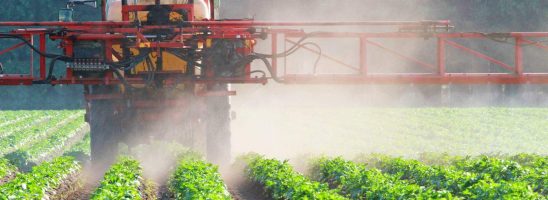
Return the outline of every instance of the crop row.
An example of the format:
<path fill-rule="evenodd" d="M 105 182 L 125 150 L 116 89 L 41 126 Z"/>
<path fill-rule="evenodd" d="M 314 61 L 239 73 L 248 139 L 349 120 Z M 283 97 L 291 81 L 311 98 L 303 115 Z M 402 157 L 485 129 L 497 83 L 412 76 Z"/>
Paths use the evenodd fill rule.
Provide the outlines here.
<path fill-rule="evenodd" d="M 452 194 L 445 190 L 436 190 L 431 187 L 422 187 L 416 184 L 412 184 L 395 176 L 384 174 L 377 169 L 366 169 L 365 165 L 358 164 L 339 158 L 331 159 L 323 158 L 314 162 L 312 172 L 314 177 L 322 182 L 326 182 L 337 188 L 347 197 L 353 199 L 441 199 L 452 199 Z"/>
<path fill-rule="evenodd" d="M 175 199 L 182 199 L 186 200 L 201 199 L 230 200 L 231 197 L 218 171 L 217 167 L 198 158 L 188 157 L 182 159 L 179 163 L 169 182 L 169 188 L 170 192 Z"/>
<path fill-rule="evenodd" d="M 2 122 L 0 125 L 1 126 L 6 122 L 23 118 L 33 115 L 43 113 L 43 111 L 0 111 L 0 119 Z"/>
<path fill-rule="evenodd" d="M 548 168 L 548 156 L 544 156 L 532 154 L 518 154 L 516 155 L 503 157 L 503 159 L 506 159 L 514 161 L 525 167 L 538 168 Z"/>
<path fill-rule="evenodd" d="M 487 151 L 503 153 L 528 152 L 547 153 L 548 149 L 546 144 L 548 140 L 546 114 L 548 109 L 544 108 L 384 108 L 366 108 L 362 109 L 337 107 L 328 109 L 300 108 L 292 108 L 282 112 L 269 109 L 243 109 L 241 116 L 250 117 L 249 121 L 255 116 L 271 116 L 280 120 L 287 119 L 283 126 L 277 127 L 276 131 L 289 134 L 297 132 L 302 136 L 318 137 L 318 141 L 331 141 L 319 146 L 313 142 L 307 144 L 322 150 L 333 148 L 348 147 L 337 151 L 345 154 L 357 152 L 382 152 L 395 155 L 414 157 L 421 152 L 450 152 L 454 154 L 465 155 L 476 154 Z M 290 142 L 286 144 L 293 147 L 298 154 L 308 154 L 304 149 L 299 149 L 300 142 Z M 268 112 L 279 112 L 274 117 Z M 330 133 L 337 133 L 337 137 L 331 137 Z M 341 138 L 355 138 L 352 140 L 345 140 Z M 367 130 L 367 134 L 363 134 L 363 130 Z M 349 120 L 336 120 L 345 118 Z"/>
<path fill-rule="evenodd" d="M 67 178 L 79 172 L 82 167 L 71 157 L 59 157 L 49 162 L 45 162 L 37 166 L 33 167 L 32 171 L 28 173 L 18 173 L 14 179 L 0 186 L 0 199 L 49 199 L 51 195 L 55 194 L 54 190 L 58 188 Z"/>
<path fill-rule="evenodd" d="M 532 186 L 534 191 L 544 195 L 548 194 L 548 165 L 540 160 L 537 161 L 537 167 L 523 167 L 518 163 L 513 161 L 490 157 L 482 156 L 475 159 L 466 159 L 458 161 L 454 165 L 457 169 L 478 174 L 484 177 L 490 177 L 493 181 L 498 182 L 506 181 L 511 182 L 523 182 Z"/>
<path fill-rule="evenodd" d="M 512 161 L 517 163 L 523 167 L 548 167 L 548 156 L 546 156 L 535 154 L 522 153 L 513 155 L 501 154 L 492 154 L 482 155 L 477 157 L 452 155 L 447 153 L 420 153 L 417 160 L 429 165 L 438 165 L 449 166 L 458 164 L 460 162 L 473 159 L 484 158 L 482 157 L 496 158 L 508 161 Z M 373 154 L 372 156 L 367 156 L 364 158 L 370 158 L 382 155 L 377 155 Z"/>
<path fill-rule="evenodd" d="M 91 136 L 89 132 L 87 132 L 82 139 L 73 145 L 63 153 L 65 154 L 63 155 L 75 157 L 77 160 L 81 161 L 85 161 L 89 160 L 91 153 L 90 145 L 91 143 Z"/>
<path fill-rule="evenodd" d="M 168 182 L 168 193 L 165 194 L 170 198 L 190 200 L 197 199 L 203 199 L 226 200 L 232 199 L 222 179 L 217 167 L 201 159 L 200 155 L 186 151 L 174 152 L 180 159 Z M 105 174 L 99 186 L 92 195 L 92 199 L 149 199 L 155 197 L 154 186 L 142 178 L 143 171 L 138 161 L 130 157 L 123 156 L 114 164 L 110 168 Z"/>
<path fill-rule="evenodd" d="M 13 165 L 11 164 L 9 160 L 4 158 L 0 158 L 0 179 L 3 179 L 13 174 L 17 171 L 17 168 Z"/>
<path fill-rule="evenodd" d="M 9 152 L 13 150 L 17 150 L 0 159 L 0 177 L 3 183 L 0 186 L 0 199 L 50 199 L 55 197 L 58 193 L 64 191 L 60 184 L 73 184 L 81 168 L 80 164 L 70 156 L 57 157 L 50 162 L 39 163 L 31 169 L 18 168 L 17 166 L 21 167 L 19 162 L 26 162 L 30 160 L 36 160 L 50 154 L 53 151 L 62 151 L 61 147 L 67 147 L 65 141 L 73 136 L 76 130 L 84 125 L 81 111 L 45 111 L 33 112 L 18 112 L 17 118 L 13 118 L 9 123 L 3 123 L 4 126 L 0 127 L 1 135 L 0 144 L 4 144 L 3 148 L 4 152 Z M 30 171 L 26 173 L 18 173 L 18 171 L 26 171 Z"/>
<path fill-rule="evenodd" d="M 105 174 L 99 186 L 92 195 L 91 199 L 95 200 L 116 199 L 130 199 L 137 200 L 142 199 L 142 195 L 139 189 L 142 185 L 142 169 L 139 164 L 139 162 L 133 159 L 126 157 L 121 157 L 118 162 L 111 166 L 111 167 Z"/>
<path fill-rule="evenodd" d="M 246 171 L 249 179 L 263 186 L 269 193 L 272 198 L 277 199 L 347 199 L 340 195 L 335 191 L 329 189 L 328 185 L 312 181 L 300 174 L 294 171 L 292 167 L 285 161 L 283 162 L 273 159 L 267 159 L 260 156 L 251 155 L 244 158 L 247 165 Z"/>
<path fill-rule="evenodd" d="M 0 115 L 0 130 L 4 130 L 7 128 L 4 128 L 21 121 L 25 121 L 30 118 L 37 117 L 43 113 L 39 111 L 28 111 L 26 112 L 13 112 L 9 113 L 3 112 Z M 11 126 L 10 128 L 17 127 L 15 126 Z"/>
<path fill-rule="evenodd" d="M 54 131 L 59 128 L 59 126 L 69 122 L 77 118 L 82 116 L 81 112 L 74 114 L 74 112 L 70 112 L 61 112 L 60 115 L 56 116 L 52 118 L 46 123 L 42 123 L 36 124 L 31 127 L 27 129 L 21 130 L 17 132 L 2 138 L 0 141 L 0 154 L 8 153 L 32 141 L 40 139 L 46 137 Z"/>
<path fill-rule="evenodd" d="M 532 186 L 534 191 L 545 196 L 548 195 L 548 156 L 544 156 L 532 154 L 502 155 L 497 154 L 488 156 L 484 155 L 476 157 L 471 157 L 455 156 L 444 153 L 445 154 L 427 153 L 428 154 L 423 154 L 418 158 L 422 162 L 431 165 L 439 165 L 449 167 L 453 167 L 459 170 L 475 173 L 484 176 L 488 176 L 495 181 L 520 181 L 525 182 Z"/>
<path fill-rule="evenodd" d="M 33 143 L 25 148 L 20 149 L 17 151 L 24 152 L 28 156 L 30 160 L 34 160 L 41 159 L 49 155 L 53 152 L 62 149 L 66 144 L 66 142 L 80 132 L 84 127 L 85 123 L 84 118 L 80 117 L 64 125 L 58 129 L 51 135 L 44 139 L 37 142 Z"/>
<path fill-rule="evenodd" d="M 524 179 L 528 180 L 531 183 L 535 186 L 534 190 L 545 196 L 548 196 L 548 156 L 543 156 L 527 154 L 519 154 L 514 156 L 510 157 L 510 159 L 521 164 L 529 173 Z"/>
<path fill-rule="evenodd" d="M 67 142 L 77 135 L 81 130 L 84 126 L 84 121 L 81 117 L 67 123 L 63 125 L 57 129 L 50 135 L 43 139 L 35 142 L 31 142 L 15 151 L 4 156 L 14 164 L 24 170 L 36 163 L 56 155 L 56 153 L 61 151 L 67 145 Z"/>
<path fill-rule="evenodd" d="M 37 127 L 36 125 L 49 121 L 52 118 L 59 115 L 61 113 L 57 112 L 50 112 L 52 113 L 47 112 L 49 113 L 44 113 L 44 115 L 38 115 L 35 117 L 30 118 L 26 118 L 16 121 L 12 121 L 13 123 L 6 124 L 2 127 L 0 129 L 0 138 L 3 138 L 16 133 L 20 131 L 22 131 L 26 129 Z"/>
<path fill-rule="evenodd" d="M 385 157 L 378 160 L 376 166 L 384 172 L 390 174 L 398 176 L 399 178 L 421 186 L 431 187 L 437 190 L 446 190 L 457 196 L 463 197 L 469 199 L 491 199 L 495 198 L 512 199 L 531 199 L 542 198 L 539 194 L 535 193 L 527 183 L 522 181 L 507 181 L 500 179 L 495 180 L 487 173 L 478 173 L 471 171 L 460 170 L 458 167 L 446 166 L 429 166 L 418 161 L 414 160 L 407 160 L 399 158 L 393 158 Z M 494 165 L 490 167 L 496 168 Z"/>
<path fill-rule="evenodd" d="M 334 199 L 343 197 L 336 196 L 335 192 L 339 192 L 345 197 L 351 199 L 545 199 L 545 196 L 535 193 L 531 188 L 532 183 L 522 178 L 490 178 L 498 173 L 500 177 L 505 175 L 505 171 L 499 170 L 499 166 L 494 166 L 482 168 L 476 166 L 475 170 L 451 166 L 429 166 L 415 160 L 407 160 L 399 158 L 381 157 L 372 165 L 378 168 L 370 168 L 363 164 L 356 163 L 339 158 L 332 159 L 324 158 L 316 160 L 312 166 L 312 178 L 328 184 L 336 190 L 329 190 L 327 186 L 308 180 L 303 176 L 295 172 L 288 163 L 272 159 L 268 159 L 258 156 L 250 156 L 246 159 L 247 166 L 246 171 L 250 180 L 261 184 L 274 199 Z M 482 159 L 470 160 L 470 162 L 477 165 Z M 503 165 L 502 168 L 512 171 L 512 168 Z M 318 191 L 327 192 L 322 195 L 318 195 Z M 493 160 L 488 165 L 496 165 Z M 507 172 L 510 177 L 514 177 L 511 172 Z"/>

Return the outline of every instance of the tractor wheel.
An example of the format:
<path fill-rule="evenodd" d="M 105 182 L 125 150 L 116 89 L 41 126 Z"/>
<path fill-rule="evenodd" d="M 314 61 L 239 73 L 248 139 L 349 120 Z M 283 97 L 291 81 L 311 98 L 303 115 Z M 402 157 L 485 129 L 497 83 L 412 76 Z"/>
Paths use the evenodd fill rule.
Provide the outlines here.
<path fill-rule="evenodd" d="M 206 98 L 206 106 L 207 106 L 205 119 L 206 125 L 206 151 L 207 159 L 211 162 L 218 165 L 223 166 L 230 164 L 231 156 L 231 141 L 230 118 L 230 105 L 228 96 L 212 96 Z M 211 91 L 227 91 L 228 89 L 227 83 L 213 87 Z"/>
<path fill-rule="evenodd" d="M 98 171 L 103 171 L 115 161 L 117 155 L 118 141 L 118 135 L 121 134 L 121 119 L 115 108 L 116 100 L 91 100 L 89 103 L 89 120 L 91 139 L 91 156 L 92 164 Z M 90 90 L 90 94 L 98 95 L 99 94 L 111 94 L 116 92 L 116 88 L 111 86 L 91 86 Z"/>

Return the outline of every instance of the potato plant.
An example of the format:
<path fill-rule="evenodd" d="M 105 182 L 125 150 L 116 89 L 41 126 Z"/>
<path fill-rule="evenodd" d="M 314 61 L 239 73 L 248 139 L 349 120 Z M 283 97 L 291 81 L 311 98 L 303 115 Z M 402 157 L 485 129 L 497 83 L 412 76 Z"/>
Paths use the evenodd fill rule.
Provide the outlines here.
<path fill-rule="evenodd" d="M 490 197 L 494 196 L 498 198 L 508 199 L 508 198 L 533 199 L 540 198 L 540 195 L 534 192 L 529 185 L 523 182 L 515 181 L 506 181 L 502 180 L 498 181 L 493 180 L 490 176 L 459 170 L 453 167 L 431 166 L 426 165 L 414 160 L 406 160 L 399 158 L 390 158 L 386 157 L 380 161 L 380 169 L 387 173 L 397 175 L 402 179 L 423 186 L 432 187 L 439 190 L 446 189 L 455 195 L 464 197 L 468 199 L 483 199 L 483 197 Z"/>
<path fill-rule="evenodd" d="M 4 122 L 2 126 L 0 126 L 0 138 L 8 137 L 8 136 L 24 130 L 26 129 L 38 127 L 37 125 L 39 125 L 48 121 L 54 117 L 59 116 L 60 112 L 45 111 L 39 114 L 37 114 L 31 117 L 23 117 L 20 119 L 16 120 L 12 120 L 9 122 Z"/>
<path fill-rule="evenodd" d="M 138 161 L 128 157 L 121 157 L 118 162 L 111 166 L 111 167 L 105 174 L 102 181 L 100 182 L 100 186 L 96 189 L 92 195 L 91 200 L 103 200 L 118 199 L 137 200 L 142 199 L 141 193 L 138 187 L 141 187 L 142 173 L 142 169 L 140 166 Z"/>
<path fill-rule="evenodd" d="M 486 156 L 482 156 L 475 159 L 467 159 L 459 161 L 454 164 L 456 169 L 466 171 L 472 172 L 481 175 L 487 175 L 491 177 L 494 181 L 498 181 L 502 180 L 507 181 L 516 181 L 521 179 L 530 172 L 526 169 L 525 169 L 520 165 L 516 162 Z"/>
<path fill-rule="evenodd" d="M 340 195 L 334 190 L 330 190 L 326 184 L 312 181 L 300 174 L 294 171 L 292 167 L 285 161 L 282 162 L 274 159 L 269 159 L 259 156 L 251 156 L 246 158 L 247 166 L 246 171 L 248 176 L 251 180 L 260 184 L 267 190 L 273 199 L 327 199 L 331 200 L 336 199 L 347 199 Z"/>
<path fill-rule="evenodd" d="M 14 152 L 10 153 L 5 156 L 12 163 L 24 170 L 33 165 L 33 163 L 37 163 L 47 158 L 52 156 L 56 151 L 60 151 L 66 145 L 66 141 L 73 137 L 78 133 L 79 129 L 83 127 L 85 122 L 82 118 L 77 118 L 72 121 L 60 127 L 54 132 L 45 139 L 36 141 L 19 149 Z"/>
<path fill-rule="evenodd" d="M 169 190 L 175 199 L 190 200 L 199 199 L 222 200 L 228 200 L 232 199 L 218 171 L 217 167 L 202 160 L 190 158 L 185 158 L 180 161 L 169 182 Z"/>
<path fill-rule="evenodd" d="M 455 163 L 456 169 L 472 172 L 484 176 L 488 176 L 495 182 L 524 182 L 532 186 L 534 191 L 545 195 L 548 191 L 548 166 L 545 159 L 541 157 L 539 157 L 527 163 L 528 167 L 524 167 L 514 161 L 491 157 L 485 156 L 481 156 L 478 158 L 462 160 Z"/>
<path fill-rule="evenodd" d="M 548 156 L 543 156 L 534 154 L 530 154 L 520 153 L 522 154 L 518 154 L 511 156 L 506 156 L 505 159 L 511 160 L 516 162 L 525 167 L 538 168 L 548 168 Z"/>
<path fill-rule="evenodd" d="M 440 190 L 438 191 L 428 187 L 422 187 L 418 185 L 409 183 L 394 176 L 385 174 L 376 169 L 366 169 L 364 165 L 356 164 L 341 158 L 329 159 L 323 158 L 314 162 L 312 172 L 314 177 L 323 182 L 327 182 L 331 185 L 340 189 L 344 195 L 352 199 L 414 199 L 453 199 L 453 196 L 447 190 Z"/>
<path fill-rule="evenodd" d="M 17 168 L 9 162 L 10 161 L 4 158 L 0 158 L 0 179 L 5 177 L 11 174 L 16 172 L 17 170 Z"/>
<path fill-rule="evenodd" d="M 30 146 L 21 150 L 27 151 L 33 160 L 36 159 L 40 159 L 47 156 L 54 151 L 62 149 L 66 145 L 66 141 L 75 136 L 78 132 L 85 124 L 83 117 L 79 117 L 66 124 L 55 131 L 55 133 L 42 140 L 38 141 L 34 143 Z"/>
<path fill-rule="evenodd" d="M 0 113 L 0 130 L 11 130 L 16 128 L 21 127 L 21 125 L 30 121 L 29 119 L 39 118 L 42 114 L 44 112 L 36 111 L 27 111 L 23 112 L 19 111 L 4 111 Z"/>
<path fill-rule="evenodd" d="M 69 156 L 75 157 L 78 161 L 83 162 L 89 161 L 90 159 L 91 151 L 90 147 L 91 143 L 91 136 L 89 132 L 84 135 L 83 139 L 73 145 L 64 152 L 64 155 Z"/>
<path fill-rule="evenodd" d="M 82 116 L 82 112 L 76 113 L 73 111 L 61 111 L 59 115 L 55 116 L 46 122 L 37 124 L 27 129 L 25 129 L 4 137 L 0 141 L 0 154 L 3 154 L 11 152 L 29 143 L 46 137 L 65 123 L 71 121 L 71 120 Z"/>
<path fill-rule="evenodd" d="M 31 172 L 18 174 L 14 179 L 0 186 L 0 199 L 48 199 L 47 194 L 58 188 L 63 182 L 65 180 L 81 170 L 81 166 L 71 157 L 58 157 L 50 162 L 46 162 L 34 167 Z"/>

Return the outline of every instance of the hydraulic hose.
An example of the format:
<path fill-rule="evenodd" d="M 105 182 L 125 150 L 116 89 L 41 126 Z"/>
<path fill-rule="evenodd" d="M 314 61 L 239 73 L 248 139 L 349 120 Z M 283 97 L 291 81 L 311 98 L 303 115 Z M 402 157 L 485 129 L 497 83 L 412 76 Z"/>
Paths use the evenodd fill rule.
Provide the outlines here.
<path fill-rule="evenodd" d="M 41 51 L 24 38 L 18 35 L 10 34 L 0 33 L 0 38 L 18 39 L 22 41 L 28 46 L 35 52 L 41 56 L 48 58 L 56 58 L 59 60 L 66 61 L 70 61 L 74 59 L 65 55 L 55 54 L 49 54 Z"/>
<path fill-rule="evenodd" d="M 315 35 L 323 33 L 321 32 L 312 32 L 306 34 L 302 37 L 290 48 L 283 52 L 274 54 L 269 54 L 255 53 L 256 55 L 268 58 L 274 58 L 287 57 L 292 54 L 296 52 L 298 49 L 302 48 L 302 43 L 309 38 L 314 36 Z"/>

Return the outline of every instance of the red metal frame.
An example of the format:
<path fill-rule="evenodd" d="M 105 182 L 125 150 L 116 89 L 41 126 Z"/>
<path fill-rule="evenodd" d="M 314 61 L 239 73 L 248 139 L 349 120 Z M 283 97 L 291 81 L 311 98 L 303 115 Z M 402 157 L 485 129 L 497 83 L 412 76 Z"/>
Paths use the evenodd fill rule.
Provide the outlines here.
<path fill-rule="evenodd" d="M 12 46 L 0 51 L 0 55 L 1 55 L 8 52 L 18 48 L 25 45 L 25 44 L 26 43 L 23 42 L 19 43 L 15 45 Z"/>
<path fill-rule="evenodd" d="M 426 21 L 339 21 L 305 22 L 296 21 L 290 22 L 258 21 L 250 20 L 227 20 L 223 21 L 190 21 L 186 24 L 199 27 L 306 27 L 329 26 L 409 26 L 415 26 L 419 27 L 424 26 L 429 26 L 445 28 L 450 28 L 450 21 L 446 20 Z M 124 21 L 120 22 L 108 21 L 98 21 L 76 22 L 65 22 L 49 21 L 47 22 L 0 22 L 0 26 L 18 26 L 22 27 L 43 26 L 48 26 L 77 27 L 86 27 L 93 29 L 94 27 L 105 28 L 126 27 L 135 25 L 133 21 Z M 149 26 L 149 28 L 162 28 L 162 26 Z"/>
<path fill-rule="evenodd" d="M 29 77 L 33 77 L 34 63 L 33 64 L 34 57 L 34 53 L 32 50 L 28 50 L 30 51 L 29 61 L 30 59 L 29 66 L 29 74 L 0 74 L 0 79 L 12 80 L 16 80 L 18 76 L 19 77 L 26 82 L 28 78 Z M 25 46 L 25 42 L 21 42 L 1 50 L 0 51 L 0 56 L 11 51 L 13 51 L 21 48 Z M 31 33 L 22 33 L 20 34 L 16 34 L 18 35 L 27 40 L 28 40 L 30 44 L 34 44 L 34 35 Z M 0 80 L 0 85 L 4 81 Z"/>
<path fill-rule="evenodd" d="M 227 39 L 234 38 L 259 39 L 265 34 L 269 35 L 272 53 L 279 52 L 278 44 L 280 36 L 284 38 L 284 43 L 296 43 L 290 38 L 300 38 L 306 36 L 310 39 L 317 38 L 335 39 L 340 38 L 351 38 L 359 40 L 359 66 L 353 66 L 334 56 L 322 54 L 322 58 L 333 61 L 341 67 L 353 69 L 356 73 L 350 74 L 292 74 L 286 72 L 293 67 L 284 64 L 288 62 L 284 59 L 283 74 L 280 74 L 280 59 L 275 57 L 271 59 L 273 73 L 286 83 L 330 83 L 353 84 L 359 83 L 376 84 L 404 83 L 419 84 L 445 84 L 449 83 L 470 84 L 486 84 L 490 83 L 511 84 L 522 84 L 527 83 L 548 84 L 548 71 L 544 73 L 525 73 L 523 49 L 522 45 L 534 46 L 542 50 L 548 50 L 548 46 L 533 40 L 541 38 L 548 38 L 548 32 L 515 32 L 496 35 L 512 39 L 515 43 L 514 48 L 515 63 L 511 65 L 455 42 L 453 39 L 480 40 L 488 39 L 487 35 L 479 33 L 395 32 L 376 32 L 372 33 L 348 32 L 323 32 L 310 35 L 299 29 L 288 29 L 283 27 L 312 27 L 323 26 L 325 31 L 334 26 L 392 26 L 399 27 L 428 26 L 430 31 L 442 27 L 450 28 L 449 20 L 435 21 L 417 21 L 335 22 L 278 22 L 244 21 L 191 21 L 187 23 L 191 26 L 183 28 L 169 25 L 163 26 L 144 26 L 136 27 L 133 22 L 0 22 L 0 26 L 43 27 L 28 29 L 15 29 L 12 33 L 39 39 L 40 51 L 45 51 L 47 39 L 60 40 L 66 55 L 72 55 L 72 40 L 91 40 L 104 41 L 108 46 L 118 44 L 121 40 L 131 36 L 139 38 L 133 47 L 138 48 L 143 46 L 155 48 L 191 48 L 184 45 L 183 40 L 193 37 L 205 28 L 212 32 L 207 38 L 222 38 Z M 488 61 L 505 69 L 509 73 L 447 73 L 447 59 L 448 47 L 458 49 L 477 58 Z M 388 40 L 395 39 L 419 39 L 432 38 L 437 40 L 436 53 L 437 63 L 433 64 L 422 61 L 418 58 L 402 53 L 390 48 L 375 40 L 380 39 Z M 378 74 L 372 72 L 368 62 L 373 59 L 368 56 L 371 48 L 380 49 L 393 55 L 398 59 L 429 69 L 430 73 L 390 73 Z M 35 77 L 31 75 L 23 76 L 3 75 L 0 79 L 0 85 L 27 85 L 45 80 L 47 71 L 45 58 L 40 56 L 40 77 Z M 265 84 L 268 79 L 264 77 L 221 78 L 205 77 L 198 79 L 180 78 L 176 73 L 171 75 L 175 79 L 185 82 L 204 83 L 256 83 Z M 101 79 L 90 79 L 73 77 L 71 70 L 67 70 L 67 74 L 62 79 L 51 82 L 53 84 L 120 84 L 111 73 Z M 178 35 L 172 41 L 158 42 L 149 42 L 143 32 L 159 28 L 170 29 Z M 62 35 L 49 35 L 49 29 L 54 27 L 62 27 L 69 31 Z M 122 9 L 127 13 L 137 10 L 143 10 L 145 6 L 128 6 Z M 126 77 L 130 83 L 142 83 L 141 79 L 137 77 Z M 320 54 L 313 49 L 303 46 L 302 50 Z M 111 48 L 106 48 L 107 59 L 112 55 Z M 171 5 L 175 7 L 189 9 L 188 5 Z M 258 29 L 256 33 L 248 32 L 252 26 Z M 0 54 L 13 49 L 0 50 Z M 244 50 L 250 53 L 252 49 Z"/>
<path fill-rule="evenodd" d="M 548 37 L 548 32 L 515 32 L 496 35 L 506 37 L 515 42 L 514 47 L 514 57 L 515 63 L 511 65 L 453 41 L 450 39 L 483 40 L 489 40 L 488 35 L 479 33 L 410 33 L 395 32 L 391 33 L 322 33 L 314 34 L 313 38 L 354 38 L 359 39 L 360 51 L 360 67 L 355 67 L 327 55 L 322 56 L 340 65 L 334 67 L 341 67 L 353 69 L 357 72 L 353 74 L 295 74 L 284 72 L 282 78 L 286 83 L 305 84 L 317 83 L 354 84 L 475 84 L 548 84 L 548 69 L 542 73 L 525 73 L 523 45 L 528 44 L 537 47 L 542 50 L 548 50 L 547 46 L 528 39 L 533 38 L 542 40 Z M 436 47 L 437 64 L 433 64 L 422 61 L 417 58 L 403 54 L 387 47 L 378 42 L 373 41 L 373 39 L 423 39 L 426 38 L 433 38 L 437 40 Z M 418 66 L 430 69 L 430 73 L 417 72 L 407 73 L 371 73 L 367 64 L 368 56 L 367 49 L 372 46 L 394 55 L 396 59 L 401 59 Z M 452 47 L 468 54 L 476 58 L 485 60 L 498 66 L 507 71 L 507 73 L 447 73 L 446 68 L 448 47 Z M 285 32 L 286 42 L 294 44 L 296 43 L 288 38 L 300 38 L 306 35 L 304 32 Z M 315 50 L 308 48 L 302 48 L 313 53 L 318 54 Z M 283 68 L 291 69 L 290 65 Z"/>

